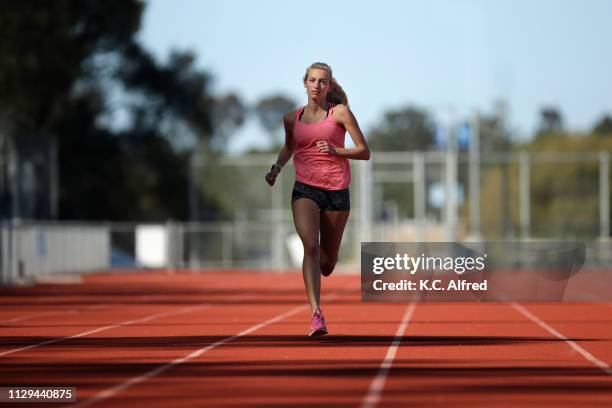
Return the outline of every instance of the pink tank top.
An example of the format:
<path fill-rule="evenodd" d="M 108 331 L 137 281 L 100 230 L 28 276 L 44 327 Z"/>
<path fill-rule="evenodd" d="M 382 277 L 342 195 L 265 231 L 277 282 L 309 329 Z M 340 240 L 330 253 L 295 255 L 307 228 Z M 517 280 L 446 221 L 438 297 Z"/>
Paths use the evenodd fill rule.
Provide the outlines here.
<path fill-rule="evenodd" d="M 296 121 L 293 130 L 294 149 L 293 162 L 296 173 L 296 180 L 305 184 L 325 190 L 339 190 L 347 188 L 351 180 L 350 167 L 347 159 L 320 152 L 317 146 L 317 141 L 326 140 L 332 147 L 344 148 L 345 128 L 335 122 L 332 116 L 334 106 L 329 106 L 327 117 L 323 121 L 312 124 L 300 123 L 300 117 L 305 107 L 298 109 L 296 116 Z"/>

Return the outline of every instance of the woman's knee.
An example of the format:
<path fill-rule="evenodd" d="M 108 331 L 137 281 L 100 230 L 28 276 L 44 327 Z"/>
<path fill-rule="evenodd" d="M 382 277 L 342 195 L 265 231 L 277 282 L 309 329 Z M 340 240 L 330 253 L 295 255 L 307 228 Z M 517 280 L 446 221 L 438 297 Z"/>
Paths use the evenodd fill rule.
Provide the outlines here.
<path fill-rule="evenodd" d="M 313 257 L 317 259 L 319 258 L 320 252 L 320 247 L 318 243 L 303 243 L 304 249 L 304 256 Z"/>

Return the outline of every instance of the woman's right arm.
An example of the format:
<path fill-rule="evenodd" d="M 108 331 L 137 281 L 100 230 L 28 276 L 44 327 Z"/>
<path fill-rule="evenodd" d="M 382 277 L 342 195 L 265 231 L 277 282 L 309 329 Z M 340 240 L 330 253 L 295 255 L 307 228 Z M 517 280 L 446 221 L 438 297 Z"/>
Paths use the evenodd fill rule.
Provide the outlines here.
<path fill-rule="evenodd" d="M 275 182 L 276 178 L 280 172 L 280 168 L 284 167 L 291 158 L 293 154 L 293 130 L 295 119 L 295 111 L 292 111 L 284 116 L 283 121 L 285 132 L 285 142 L 280 151 L 275 164 L 271 170 L 265 176 L 267 182 L 272 186 Z"/>

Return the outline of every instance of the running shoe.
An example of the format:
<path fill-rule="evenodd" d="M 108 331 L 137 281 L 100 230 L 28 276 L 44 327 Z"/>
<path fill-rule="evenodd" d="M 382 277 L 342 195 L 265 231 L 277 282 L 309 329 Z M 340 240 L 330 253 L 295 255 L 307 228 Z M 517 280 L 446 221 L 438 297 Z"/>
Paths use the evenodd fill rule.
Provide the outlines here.
<path fill-rule="evenodd" d="M 311 329 L 309 337 L 321 336 L 327 334 L 327 330 L 324 317 L 321 311 L 317 310 L 313 315 L 311 319 Z"/>

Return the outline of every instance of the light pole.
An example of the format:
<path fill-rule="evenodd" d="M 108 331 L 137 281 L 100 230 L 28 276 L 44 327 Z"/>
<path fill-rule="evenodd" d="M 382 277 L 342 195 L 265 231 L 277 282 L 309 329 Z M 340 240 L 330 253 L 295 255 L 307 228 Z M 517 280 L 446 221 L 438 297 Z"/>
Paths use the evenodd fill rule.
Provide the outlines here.
<path fill-rule="evenodd" d="M 453 103 L 434 107 L 434 111 L 442 111 L 447 113 L 447 119 L 444 125 L 446 132 L 446 138 L 444 160 L 445 165 L 444 170 L 444 209 L 443 213 L 444 227 L 444 238 L 446 242 L 455 242 L 457 235 L 457 220 L 458 206 L 457 193 L 458 171 L 458 150 L 456 134 L 457 113 L 457 109 Z"/>

